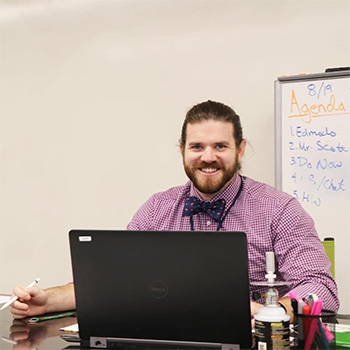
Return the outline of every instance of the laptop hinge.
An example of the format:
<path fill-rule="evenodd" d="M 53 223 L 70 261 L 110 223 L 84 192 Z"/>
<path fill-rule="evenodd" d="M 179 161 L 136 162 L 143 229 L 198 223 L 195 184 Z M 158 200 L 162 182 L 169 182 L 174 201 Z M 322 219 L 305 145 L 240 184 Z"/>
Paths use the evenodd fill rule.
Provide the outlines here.
<path fill-rule="evenodd" d="M 240 350 L 239 344 L 230 344 L 210 343 L 202 342 L 180 341 L 164 340 L 142 339 L 118 338 L 95 337 L 91 336 L 90 339 L 90 347 L 93 348 L 107 349 L 108 348 L 115 348 L 115 343 L 146 343 L 151 344 L 149 343 L 168 345 L 193 346 L 195 349 L 196 347 L 203 348 L 211 348 L 225 350 Z"/>

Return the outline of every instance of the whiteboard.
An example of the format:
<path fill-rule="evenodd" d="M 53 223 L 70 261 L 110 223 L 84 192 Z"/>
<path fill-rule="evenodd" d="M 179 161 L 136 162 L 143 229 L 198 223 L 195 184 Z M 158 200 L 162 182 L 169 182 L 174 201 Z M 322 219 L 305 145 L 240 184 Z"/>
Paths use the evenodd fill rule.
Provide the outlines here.
<path fill-rule="evenodd" d="M 350 208 L 350 80 L 349 71 L 337 72 L 279 78 L 275 83 L 276 169 L 276 187 L 295 196 L 315 221 L 315 225 L 321 239 L 328 237 L 335 237 L 335 274 L 338 285 L 342 311 L 348 313 L 350 308 L 349 302 L 350 250 L 349 236 Z"/>

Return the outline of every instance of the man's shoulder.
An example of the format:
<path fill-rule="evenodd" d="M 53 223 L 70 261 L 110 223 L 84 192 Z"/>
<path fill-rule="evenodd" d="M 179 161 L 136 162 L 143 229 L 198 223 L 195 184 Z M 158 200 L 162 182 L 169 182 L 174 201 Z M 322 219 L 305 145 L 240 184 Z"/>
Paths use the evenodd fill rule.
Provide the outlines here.
<path fill-rule="evenodd" d="M 127 227 L 130 230 L 163 230 L 170 227 L 171 221 L 172 220 L 182 214 L 183 202 L 190 190 L 190 183 L 187 184 L 170 188 L 167 190 L 153 194 L 137 211 L 134 215 L 132 220 Z"/>
<path fill-rule="evenodd" d="M 245 200 L 248 206 L 255 211 L 269 212 L 278 218 L 283 213 L 288 213 L 288 215 L 305 215 L 305 211 L 298 200 L 293 196 L 287 193 L 277 189 L 270 185 L 245 177 L 244 180 L 245 196 Z"/>
<path fill-rule="evenodd" d="M 244 176 L 245 190 L 248 196 L 258 199 L 258 198 L 282 201 L 289 201 L 295 197 L 287 193 L 277 189 L 274 187 L 265 183 L 258 181 L 248 177 Z"/>
<path fill-rule="evenodd" d="M 176 201 L 180 200 L 188 195 L 190 190 L 190 182 L 187 182 L 186 184 L 178 186 L 172 187 L 164 191 L 159 192 L 152 195 L 150 199 L 153 199 L 151 200 L 157 202 L 172 201 Z"/>

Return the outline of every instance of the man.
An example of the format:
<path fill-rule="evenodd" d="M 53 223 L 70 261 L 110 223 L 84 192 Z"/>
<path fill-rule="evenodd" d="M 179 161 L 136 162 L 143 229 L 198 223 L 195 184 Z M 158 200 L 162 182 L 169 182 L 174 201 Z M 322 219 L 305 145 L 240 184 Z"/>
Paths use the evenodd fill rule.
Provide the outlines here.
<path fill-rule="evenodd" d="M 185 184 L 151 196 L 139 209 L 128 226 L 128 230 L 159 230 L 242 231 L 247 233 L 250 281 L 265 281 L 265 252 L 271 251 L 275 252 L 277 281 L 286 281 L 291 284 L 279 288 L 280 302 L 288 314 L 292 315 L 291 304 L 288 293 L 291 289 L 301 297 L 306 297 L 310 293 L 314 293 L 324 300 L 324 308 L 335 311 L 339 308 L 336 285 L 330 273 L 330 264 L 315 230 L 313 221 L 295 198 L 266 185 L 239 174 L 240 162 L 244 155 L 246 142 L 243 137 L 239 116 L 229 107 L 217 102 L 209 101 L 198 104 L 189 110 L 184 121 L 180 142 L 180 146 L 185 171 L 190 180 Z M 35 287 L 29 289 L 16 287 L 13 292 L 20 297 L 11 307 L 11 311 L 16 319 L 35 314 L 75 308 L 74 292 L 72 284 L 53 288 L 44 291 Z M 251 302 L 252 317 L 262 307 L 261 303 Z M 251 292 L 264 292 L 266 288 L 251 286 Z"/>

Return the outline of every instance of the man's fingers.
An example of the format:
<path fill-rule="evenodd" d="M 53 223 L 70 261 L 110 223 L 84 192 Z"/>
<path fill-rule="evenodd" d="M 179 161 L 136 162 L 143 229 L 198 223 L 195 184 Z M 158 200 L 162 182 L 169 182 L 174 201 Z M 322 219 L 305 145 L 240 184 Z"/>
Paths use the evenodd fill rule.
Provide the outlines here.
<path fill-rule="evenodd" d="M 251 320 L 251 328 L 254 329 L 255 329 L 255 320 L 253 317 Z"/>
<path fill-rule="evenodd" d="M 12 325 L 10 329 L 11 331 L 12 327 L 24 327 L 24 326 L 29 329 L 28 324 L 28 323 L 22 320 L 13 320 L 13 321 Z"/>
<path fill-rule="evenodd" d="M 11 326 L 10 329 L 11 334 L 24 333 L 29 333 L 30 329 L 27 324 L 23 321 L 16 320 L 13 322 L 17 321 L 17 323 Z"/>
<path fill-rule="evenodd" d="M 28 337 L 29 331 L 27 332 L 18 332 L 10 334 L 10 339 L 16 341 L 20 341 L 28 339 Z"/>
<path fill-rule="evenodd" d="M 20 298 L 24 300 L 30 300 L 31 297 L 29 293 L 27 288 L 23 287 L 15 287 L 13 291 L 13 294 L 19 298 Z"/>
<path fill-rule="evenodd" d="M 13 313 L 13 318 L 16 319 L 22 319 L 28 316 L 28 315 L 14 314 Z"/>
<path fill-rule="evenodd" d="M 33 349 L 32 345 L 29 339 L 25 339 L 27 340 L 22 340 L 17 343 L 17 344 L 13 346 L 13 350 L 29 350 Z"/>
<path fill-rule="evenodd" d="M 27 305 L 25 303 L 26 308 L 22 309 L 15 308 L 11 306 L 10 309 L 11 313 L 12 313 L 14 318 L 17 319 L 23 318 L 28 316 L 29 314 L 29 309 Z"/>
<path fill-rule="evenodd" d="M 28 304 L 24 303 L 19 300 L 17 300 L 11 304 L 10 307 L 11 312 L 16 310 L 21 311 L 28 311 L 29 309 L 29 308 Z"/>

